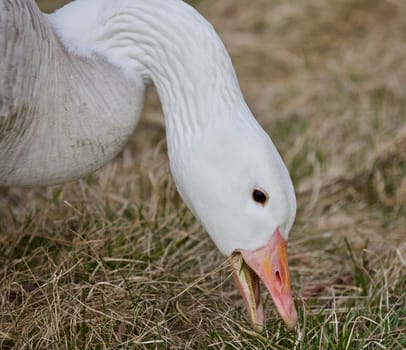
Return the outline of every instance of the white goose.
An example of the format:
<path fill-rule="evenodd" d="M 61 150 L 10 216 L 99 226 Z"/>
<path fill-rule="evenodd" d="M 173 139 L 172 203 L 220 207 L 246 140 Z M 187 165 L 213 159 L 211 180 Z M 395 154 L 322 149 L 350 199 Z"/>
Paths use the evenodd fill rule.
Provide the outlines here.
<path fill-rule="evenodd" d="M 235 278 L 249 311 L 251 321 L 255 329 L 261 330 L 264 318 L 259 291 L 260 278 L 270 293 L 281 316 L 290 328 L 296 324 L 297 316 L 291 294 L 286 252 L 288 235 L 295 217 L 296 205 L 293 187 L 287 170 L 273 143 L 254 118 L 244 100 L 230 59 L 220 39 L 210 24 L 190 6 L 179 0 L 77 0 L 50 15 L 42 14 L 33 0 L 0 0 L 0 185 L 19 186 L 49 185 L 71 181 L 97 169 L 116 156 L 126 143 L 135 128 L 142 109 L 146 82 L 153 81 L 160 97 L 165 115 L 170 167 L 179 192 L 190 209 L 203 225 L 221 252 L 231 258 Z"/>

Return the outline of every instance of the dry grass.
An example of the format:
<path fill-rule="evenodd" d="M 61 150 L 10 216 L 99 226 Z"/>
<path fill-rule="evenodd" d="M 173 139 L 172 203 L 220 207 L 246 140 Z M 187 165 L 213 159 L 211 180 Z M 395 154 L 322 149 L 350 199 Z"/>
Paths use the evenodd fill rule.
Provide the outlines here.
<path fill-rule="evenodd" d="M 291 237 L 289 250 L 293 286 L 300 314 L 299 326 L 292 334 L 285 331 L 268 298 L 266 304 L 267 326 L 263 334 L 252 333 L 246 319 L 241 300 L 230 279 L 227 265 L 178 197 L 168 170 L 163 122 L 158 100 L 151 90 L 144 117 L 130 143 L 116 160 L 97 173 L 77 183 L 46 189 L 3 189 L 0 198 L 0 347 L 19 349 L 213 348 L 226 349 L 406 349 L 406 198 L 406 40 L 406 4 L 401 0 L 279 1 L 222 0 L 215 2 L 192 1 L 194 5 L 216 26 L 232 55 L 244 93 L 255 114 L 277 144 L 291 172 L 297 189 L 299 212 Z"/>

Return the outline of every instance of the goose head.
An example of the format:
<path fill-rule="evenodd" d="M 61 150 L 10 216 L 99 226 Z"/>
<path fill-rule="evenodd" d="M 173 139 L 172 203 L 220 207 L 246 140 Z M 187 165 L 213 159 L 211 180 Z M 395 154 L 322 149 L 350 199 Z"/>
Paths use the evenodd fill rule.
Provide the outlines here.
<path fill-rule="evenodd" d="M 296 203 L 293 186 L 288 172 L 277 150 L 269 137 L 255 120 L 247 108 L 239 108 L 245 112 L 244 118 L 235 117 L 233 121 L 213 123 L 206 130 L 203 137 L 195 137 L 192 142 L 181 151 L 177 150 L 175 156 L 171 157 L 171 169 L 180 194 L 193 213 L 201 222 L 220 251 L 230 259 L 235 280 L 246 304 L 253 327 L 258 330 L 262 329 L 264 319 L 258 281 L 262 280 L 272 297 L 278 311 L 289 328 L 293 328 L 297 321 L 297 316 L 291 293 L 287 257 L 287 239 L 295 217 Z"/>

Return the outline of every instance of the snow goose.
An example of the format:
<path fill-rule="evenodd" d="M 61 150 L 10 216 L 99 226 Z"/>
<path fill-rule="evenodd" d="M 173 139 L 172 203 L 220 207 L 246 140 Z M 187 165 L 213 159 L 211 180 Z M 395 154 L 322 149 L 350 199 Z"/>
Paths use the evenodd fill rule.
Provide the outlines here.
<path fill-rule="evenodd" d="M 243 97 L 230 59 L 220 39 L 210 24 L 190 6 L 179 0 L 77 0 L 50 15 L 42 14 L 33 0 L 0 0 L 0 184 L 12 186 L 50 185 L 70 181 L 95 170 L 116 156 L 126 143 L 136 126 L 143 104 L 145 85 L 152 81 L 159 94 L 165 117 L 170 168 L 179 193 L 195 216 L 201 222 L 220 251 L 230 258 L 236 282 L 246 304 L 254 328 L 261 330 L 264 319 L 259 289 L 259 279 L 267 287 L 281 316 L 289 327 L 296 325 L 297 317 L 291 293 L 287 260 L 287 238 L 295 217 L 296 205 L 294 191 L 287 169 L 271 140 L 254 118 Z"/>

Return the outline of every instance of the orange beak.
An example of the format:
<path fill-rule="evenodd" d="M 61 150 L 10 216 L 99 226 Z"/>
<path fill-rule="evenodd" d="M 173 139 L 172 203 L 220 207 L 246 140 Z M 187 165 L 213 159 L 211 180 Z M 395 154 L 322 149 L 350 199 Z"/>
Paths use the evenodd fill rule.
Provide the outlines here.
<path fill-rule="evenodd" d="M 262 331 L 264 320 L 263 309 L 260 296 L 259 278 L 260 278 L 267 288 L 279 313 L 289 329 L 294 329 L 298 319 L 291 292 L 287 253 L 287 242 L 281 235 L 277 228 L 268 244 L 263 247 L 253 251 L 245 250 L 241 249 L 233 253 L 231 257 L 231 263 L 234 270 L 233 272 L 236 283 L 246 304 L 251 321 L 255 330 Z"/>

